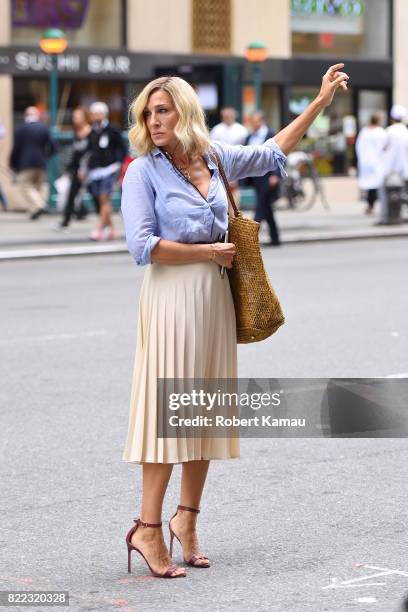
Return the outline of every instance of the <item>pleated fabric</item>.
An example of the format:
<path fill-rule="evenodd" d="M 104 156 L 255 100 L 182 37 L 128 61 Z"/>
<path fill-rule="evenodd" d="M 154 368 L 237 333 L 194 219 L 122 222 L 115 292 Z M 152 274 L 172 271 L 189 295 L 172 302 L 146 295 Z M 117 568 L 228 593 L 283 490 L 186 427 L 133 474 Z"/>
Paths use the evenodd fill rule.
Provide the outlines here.
<path fill-rule="evenodd" d="M 237 378 L 237 350 L 235 312 L 227 274 L 221 279 L 218 265 L 209 262 L 181 265 L 162 265 L 155 263 L 146 268 L 141 290 L 139 307 L 136 351 L 132 383 L 128 432 L 122 460 L 131 463 L 175 463 L 203 459 L 223 459 L 239 457 L 239 437 L 157 438 L 157 378 Z"/>

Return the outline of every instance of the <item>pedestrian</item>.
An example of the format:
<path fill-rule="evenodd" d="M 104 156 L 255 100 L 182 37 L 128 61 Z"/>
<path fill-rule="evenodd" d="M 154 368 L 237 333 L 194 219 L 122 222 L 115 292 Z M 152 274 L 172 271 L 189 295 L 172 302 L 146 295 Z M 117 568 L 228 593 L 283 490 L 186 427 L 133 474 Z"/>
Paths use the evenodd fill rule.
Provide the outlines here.
<path fill-rule="evenodd" d="M 66 171 L 69 177 L 70 183 L 68 194 L 63 213 L 62 220 L 56 229 L 62 229 L 69 226 L 71 218 L 75 211 L 75 206 L 83 184 L 79 177 L 79 172 L 81 160 L 88 148 L 89 142 L 89 135 L 91 131 L 91 127 L 89 117 L 89 113 L 86 107 L 80 106 L 73 110 L 72 115 L 72 124 L 74 136 L 73 140 L 71 156 L 69 163 L 67 164 Z M 77 207 L 76 216 L 79 220 L 86 218 L 87 214 L 87 210 L 81 199 Z"/>
<path fill-rule="evenodd" d="M 115 238 L 114 226 L 112 219 L 112 194 L 115 182 L 118 178 L 123 160 L 127 152 L 120 130 L 109 122 L 109 107 L 103 102 L 98 101 L 93 103 L 90 107 L 92 122 L 92 129 L 88 137 L 88 147 L 86 153 L 82 158 L 80 166 L 79 179 L 87 181 L 88 188 L 95 201 L 96 207 L 99 214 L 99 222 L 97 228 L 90 235 L 91 240 L 111 240 Z"/>
<path fill-rule="evenodd" d="M 403 106 L 398 104 L 394 104 L 390 112 L 390 124 L 385 131 L 384 156 L 384 181 L 381 189 L 380 206 L 380 215 L 379 224 L 386 224 L 398 220 L 401 203 L 401 199 L 402 191 L 408 179 L 408 131 L 404 121 L 407 114 L 407 109 Z"/>
<path fill-rule="evenodd" d="M 47 162 L 55 150 L 48 127 L 41 120 L 40 110 L 33 106 L 25 109 L 24 118 L 24 123 L 16 128 L 14 134 L 14 142 L 10 157 L 10 168 L 17 173 L 17 183 L 20 187 L 28 206 L 28 210 L 31 220 L 35 220 L 45 213 L 48 194 L 47 171 Z"/>
<path fill-rule="evenodd" d="M 358 163 L 358 182 L 361 189 L 366 191 L 367 206 L 366 210 L 366 214 L 372 214 L 374 209 L 374 205 L 378 197 L 378 190 L 382 186 L 384 179 L 384 148 L 386 136 L 385 130 L 381 125 L 381 116 L 375 112 L 371 117 L 368 125 L 362 128 L 357 137 L 356 142 L 356 151 Z"/>
<path fill-rule="evenodd" d="M 236 121 L 237 111 L 232 107 L 225 107 L 221 109 L 221 122 L 213 127 L 210 132 L 210 137 L 212 141 L 217 141 L 232 145 L 243 145 L 247 139 L 248 131 L 246 127 L 240 123 Z M 230 187 L 236 204 L 238 207 L 240 202 L 239 181 L 235 181 L 230 184 Z"/>
<path fill-rule="evenodd" d="M 210 132 L 210 137 L 212 141 L 218 141 L 232 145 L 244 144 L 248 135 L 248 131 L 246 127 L 240 123 L 236 121 L 237 111 L 232 107 L 223 107 L 220 113 L 222 121 L 213 127 Z"/>
<path fill-rule="evenodd" d="M 170 522 L 171 538 L 176 537 L 182 544 L 184 560 L 193 567 L 209 567 L 209 559 L 200 552 L 196 531 L 196 521 L 210 460 L 239 457 L 239 438 L 233 437 L 158 437 L 156 432 L 158 403 L 157 378 L 235 379 L 237 375 L 237 353 L 235 315 L 228 277 L 220 274 L 219 266 L 231 268 L 236 250 L 233 243 L 223 241 L 227 227 L 227 197 L 211 149 L 217 151 L 230 181 L 283 168 L 285 157 L 295 146 L 316 117 L 330 104 L 338 86 L 346 87 L 348 76 L 341 70 L 343 63 L 331 67 L 324 76 L 318 96 L 298 118 L 265 143 L 246 147 L 215 143 L 211 146 L 204 113 L 192 87 L 180 77 L 162 77 L 149 82 L 130 107 L 133 124 L 128 139 L 139 156 L 130 164 L 123 183 L 122 207 L 128 248 L 138 265 L 147 265 L 142 285 L 139 306 L 137 344 L 131 396 L 128 431 L 123 457 L 124 461 L 143 465 L 141 514 L 126 536 L 129 572 L 132 550 L 142 554 L 154 576 L 173 578 L 187 575 L 184 569 L 171 564 L 172 544 L 169 553 L 163 538 L 161 517 L 163 500 L 174 464 L 182 463 L 180 504 Z"/>
<path fill-rule="evenodd" d="M 275 219 L 274 214 L 273 203 L 279 198 L 279 173 L 277 169 L 273 169 L 263 176 L 257 176 L 249 179 L 248 184 L 254 186 L 256 197 L 256 201 L 255 220 L 261 223 L 264 220 L 268 223 L 270 236 L 270 242 L 266 245 L 276 246 L 280 245 L 279 231 Z M 252 132 L 246 140 L 246 144 L 251 146 L 264 144 L 263 143 L 273 137 L 273 133 L 266 124 L 264 113 L 261 111 L 256 111 L 250 117 Z"/>

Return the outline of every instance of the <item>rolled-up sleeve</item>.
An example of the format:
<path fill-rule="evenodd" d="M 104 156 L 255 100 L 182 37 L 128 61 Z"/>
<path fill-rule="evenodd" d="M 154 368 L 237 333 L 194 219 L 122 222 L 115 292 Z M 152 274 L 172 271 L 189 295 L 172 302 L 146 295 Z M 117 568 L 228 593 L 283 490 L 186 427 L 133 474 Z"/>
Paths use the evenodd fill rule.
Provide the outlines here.
<path fill-rule="evenodd" d="M 216 142 L 214 144 L 223 164 L 227 178 L 232 182 L 243 178 L 255 176 L 263 176 L 269 172 L 278 170 L 282 176 L 287 176 L 284 166 L 287 158 L 273 138 L 269 138 L 263 145 L 228 145 L 224 143 Z"/>
<path fill-rule="evenodd" d="M 129 166 L 125 175 L 122 187 L 121 209 L 124 221 L 127 247 L 138 265 L 145 265 L 151 263 L 151 252 L 160 240 L 160 238 L 157 234 L 157 221 L 154 208 L 155 197 L 153 187 L 144 175 L 141 160 L 134 160 Z"/>

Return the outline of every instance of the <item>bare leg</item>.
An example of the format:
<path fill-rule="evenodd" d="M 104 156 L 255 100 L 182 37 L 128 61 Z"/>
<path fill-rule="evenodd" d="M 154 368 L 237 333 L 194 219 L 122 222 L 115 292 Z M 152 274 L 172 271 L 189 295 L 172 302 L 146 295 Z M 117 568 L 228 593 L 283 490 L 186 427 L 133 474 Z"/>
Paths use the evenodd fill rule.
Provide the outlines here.
<path fill-rule="evenodd" d="M 199 509 L 202 494 L 207 475 L 210 461 L 206 460 L 197 460 L 182 463 L 182 474 L 180 500 L 180 504 L 198 509 Z"/>
<path fill-rule="evenodd" d="M 199 509 L 201 498 L 207 475 L 209 466 L 209 461 L 205 460 L 197 460 L 183 463 L 180 499 L 180 504 L 192 508 Z M 196 532 L 196 526 L 197 514 L 192 512 L 179 510 L 177 514 L 172 520 L 172 527 L 174 531 L 181 540 L 183 549 L 183 555 L 186 560 L 189 560 L 193 554 L 201 555 Z M 208 558 L 196 561 L 195 565 L 208 565 Z"/>
<path fill-rule="evenodd" d="M 145 463 L 143 466 L 143 479 L 142 502 L 140 518 L 143 522 L 152 523 L 159 523 L 161 520 L 162 506 L 164 497 L 172 471 L 173 464 L 161 464 Z M 164 539 L 162 529 L 146 527 L 140 526 L 133 535 L 131 541 L 133 545 L 141 550 L 151 566 L 153 570 L 160 573 L 164 572 L 171 564 L 171 560 Z M 173 575 L 185 573 L 183 568 L 178 568 Z"/>
<path fill-rule="evenodd" d="M 143 463 L 143 470 L 142 501 L 140 518 L 145 522 L 154 523 L 160 522 L 161 518 L 163 501 L 164 497 L 172 471 L 173 464 Z"/>
<path fill-rule="evenodd" d="M 110 195 L 106 193 L 102 193 L 100 196 L 100 228 L 102 229 L 108 226 L 113 232 L 114 228 L 112 218 L 112 207 Z"/>

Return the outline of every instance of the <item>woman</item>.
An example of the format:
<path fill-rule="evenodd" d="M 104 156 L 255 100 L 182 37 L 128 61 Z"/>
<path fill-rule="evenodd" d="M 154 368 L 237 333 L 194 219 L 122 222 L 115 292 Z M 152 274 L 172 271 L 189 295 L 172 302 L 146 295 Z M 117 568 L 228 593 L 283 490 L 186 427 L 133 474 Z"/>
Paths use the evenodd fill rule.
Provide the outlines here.
<path fill-rule="evenodd" d="M 223 241 L 227 226 L 227 199 L 217 166 L 210 154 L 210 143 L 203 113 L 194 90 L 179 77 L 161 77 L 148 84 L 131 106 L 132 126 L 129 133 L 130 143 L 141 156 L 130 164 L 123 183 L 122 206 L 128 247 L 138 265 L 150 264 L 145 273 L 140 298 L 136 354 L 132 387 L 128 434 L 123 456 L 124 461 L 143 464 L 143 486 L 140 518 L 126 536 L 129 572 L 132 549 L 144 556 L 154 576 L 172 578 L 186 576 L 185 569 L 171 565 L 172 544 L 168 553 L 160 527 L 163 498 L 175 463 L 182 463 L 180 503 L 170 523 L 171 541 L 175 537 L 181 542 L 185 563 L 198 568 L 209 568 L 209 559 L 200 552 L 196 531 L 196 520 L 210 459 L 239 457 L 239 440 L 235 438 L 156 438 L 158 400 L 156 387 L 158 378 L 237 378 L 235 314 L 227 275 L 220 276 L 219 265 L 231 269 L 235 252 L 234 244 Z M 283 168 L 286 153 L 291 151 L 320 112 L 330 104 L 337 88 L 341 86 L 346 89 L 347 75 L 339 70 L 344 64 L 336 64 L 324 75 L 319 95 L 298 118 L 262 145 L 242 147 L 218 143 L 214 146 L 222 162 L 229 182 Z"/>
<path fill-rule="evenodd" d="M 88 188 L 94 199 L 99 216 L 98 227 L 90 233 L 89 239 L 99 241 L 116 239 L 112 214 L 112 196 L 122 164 L 127 152 L 127 148 L 122 138 L 120 130 L 109 121 L 109 107 L 105 102 L 97 101 L 90 106 L 92 121 L 92 130 L 89 137 L 89 146 L 81 170 L 86 176 Z"/>
<path fill-rule="evenodd" d="M 57 229 L 60 229 L 68 227 L 75 208 L 75 202 L 82 185 L 82 182 L 78 176 L 81 160 L 88 147 L 88 139 L 91 129 L 88 110 L 84 107 L 80 106 L 73 110 L 72 117 L 72 123 L 74 134 L 71 159 L 65 171 L 70 175 L 71 182 L 67 200 L 64 209 L 62 221 Z M 81 201 L 76 214 L 78 219 L 82 219 L 86 217 L 87 209 Z"/>
<path fill-rule="evenodd" d="M 384 149 L 386 138 L 386 133 L 384 129 L 381 125 L 381 117 L 377 114 L 372 114 L 369 125 L 362 128 L 356 140 L 356 152 L 358 160 L 358 165 L 359 187 L 367 192 L 367 207 L 365 212 L 369 215 L 373 213 L 375 203 L 378 197 L 378 189 L 383 185 L 384 179 L 384 168 L 385 162 L 384 153 Z"/>

